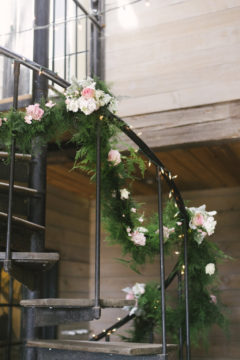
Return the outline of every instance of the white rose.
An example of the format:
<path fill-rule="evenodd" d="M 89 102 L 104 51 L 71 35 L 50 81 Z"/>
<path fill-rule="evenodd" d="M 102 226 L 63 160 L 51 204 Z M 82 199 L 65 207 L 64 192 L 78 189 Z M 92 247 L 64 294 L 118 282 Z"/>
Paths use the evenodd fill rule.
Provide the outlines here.
<path fill-rule="evenodd" d="M 213 234 L 216 226 L 216 222 L 217 223 L 211 215 L 210 217 L 208 217 L 204 224 L 204 228 L 205 228 L 209 236 Z"/>
<path fill-rule="evenodd" d="M 143 294 L 144 294 L 145 290 L 145 284 L 143 283 L 136 283 L 132 288 L 132 290 L 135 296 L 138 297 Z"/>
<path fill-rule="evenodd" d="M 129 197 L 130 192 L 125 188 L 124 189 L 120 189 L 120 196 L 122 200 L 124 199 L 128 199 Z"/>
<path fill-rule="evenodd" d="M 78 100 L 78 103 L 79 107 L 84 114 L 87 115 L 88 115 L 95 111 L 99 108 L 96 102 L 93 98 L 87 99 L 81 96 Z"/>
<path fill-rule="evenodd" d="M 67 110 L 74 112 L 77 112 L 79 108 L 78 103 L 78 101 L 74 99 L 69 99 L 68 103 L 67 104 Z"/>
<path fill-rule="evenodd" d="M 205 269 L 205 273 L 209 275 L 213 275 L 215 272 L 215 265 L 214 263 L 210 263 L 206 265 Z"/>

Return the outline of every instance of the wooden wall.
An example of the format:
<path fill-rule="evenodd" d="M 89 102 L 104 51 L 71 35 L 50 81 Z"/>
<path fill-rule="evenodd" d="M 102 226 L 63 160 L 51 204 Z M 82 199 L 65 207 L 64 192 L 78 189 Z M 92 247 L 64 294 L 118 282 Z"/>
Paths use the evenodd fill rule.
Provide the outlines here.
<path fill-rule="evenodd" d="M 55 250 L 60 253 L 59 272 L 59 279 L 58 286 L 59 290 L 58 297 L 65 298 L 88 298 L 89 294 L 89 284 L 88 280 L 89 272 L 89 200 L 81 199 L 79 195 L 48 185 L 47 192 L 46 217 L 46 248 Z M 88 328 L 88 323 L 60 327 L 60 331 L 64 329 Z"/>
<path fill-rule="evenodd" d="M 126 97 L 120 102 L 120 116 L 129 116 L 149 113 L 239 99 L 240 95 L 240 0 L 150 0 L 150 7 L 145 7 L 145 0 L 123 9 L 108 12 L 106 16 L 106 80 L 112 83 L 114 94 Z M 113 7 L 113 0 L 107 0 L 107 9 Z M 119 0 L 114 6 L 125 3 Z"/>
<path fill-rule="evenodd" d="M 190 200 L 193 206 L 199 206 L 205 203 L 208 210 L 218 210 L 216 234 L 211 239 L 217 242 L 226 253 L 234 257 L 234 261 L 229 261 L 224 263 L 219 266 L 220 277 L 222 282 L 220 286 L 221 296 L 223 303 L 227 305 L 229 310 L 230 328 L 230 338 L 225 337 L 221 330 L 216 327 L 212 329 L 210 337 L 210 345 L 208 354 L 204 349 L 197 349 L 193 351 L 193 360 L 208 360 L 216 359 L 221 360 L 240 359 L 240 345 L 239 341 L 240 325 L 240 306 L 239 302 L 240 292 L 240 277 L 239 273 L 240 259 L 240 194 L 240 187 L 235 188 L 220 189 L 186 192 L 184 194 L 184 198 Z M 136 282 L 146 282 L 153 279 L 158 279 L 159 269 L 159 265 L 158 261 L 145 267 L 142 277 L 134 273 L 123 265 L 119 263 L 114 259 L 121 256 L 120 250 L 118 246 L 109 246 L 103 242 L 101 264 L 101 293 L 103 297 L 123 298 L 124 295 L 121 289 L 127 286 L 131 286 Z M 90 325 L 91 330 L 96 334 L 115 322 L 117 317 L 123 317 L 126 313 L 121 310 L 104 310 L 102 318 L 98 321 L 94 321 Z M 94 266 L 94 233 L 92 229 L 91 236 L 90 264 L 91 266 L 90 293 L 92 293 Z M 145 201 L 145 213 L 156 210 L 156 203 L 153 197 L 139 199 Z M 174 256 L 167 263 L 167 274 L 175 262 Z M 91 214 L 91 225 L 94 220 L 94 205 L 92 205 Z M 169 291 L 174 292 L 174 286 L 172 286 Z"/>

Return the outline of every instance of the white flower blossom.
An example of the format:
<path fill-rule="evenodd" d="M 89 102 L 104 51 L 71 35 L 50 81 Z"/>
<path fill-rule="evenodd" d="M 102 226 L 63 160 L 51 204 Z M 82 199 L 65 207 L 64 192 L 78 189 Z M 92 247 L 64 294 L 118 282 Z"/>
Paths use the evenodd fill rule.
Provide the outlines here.
<path fill-rule="evenodd" d="M 132 288 L 132 290 L 135 296 L 138 297 L 145 293 L 145 284 L 143 283 L 136 283 Z"/>
<path fill-rule="evenodd" d="M 215 264 L 213 263 L 208 263 L 205 268 L 205 273 L 209 275 L 213 275 L 215 272 Z"/>
<path fill-rule="evenodd" d="M 99 107 L 96 102 L 93 98 L 87 99 L 81 96 L 78 100 L 78 105 L 81 111 L 86 115 L 88 115 L 97 110 L 98 110 Z"/>
<path fill-rule="evenodd" d="M 211 212 L 206 211 L 206 205 L 203 205 L 197 208 L 195 207 L 188 208 L 189 212 L 190 210 L 191 218 L 189 223 L 189 227 L 194 230 L 198 229 L 198 237 L 197 235 L 196 240 L 200 245 L 206 235 L 211 236 L 214 232 L 217 221 L 213 218 L 218 213 L 215 211 L 209 211 Z"/>
<path fill-rule="evenodd" d="M 78 101 L 74 99 L 71 99 L 70 101 L 70 98 L 66 106 L 68 111 L 77 112 L 79 110 Z"/>
<path fill-rule="evenodd" d="M 122 200 L 130 198 L 129 197 L 130 192 L 125 188 L 124 189 L 120 189 L 120 196 Z"/>
<path fill-rule="evenodd" d="M 137 229 L 135 229 L 139 232 L 144 233 L 149 232 L 147 231 L 149 230 L 144 227 L 137 227 Z"/>

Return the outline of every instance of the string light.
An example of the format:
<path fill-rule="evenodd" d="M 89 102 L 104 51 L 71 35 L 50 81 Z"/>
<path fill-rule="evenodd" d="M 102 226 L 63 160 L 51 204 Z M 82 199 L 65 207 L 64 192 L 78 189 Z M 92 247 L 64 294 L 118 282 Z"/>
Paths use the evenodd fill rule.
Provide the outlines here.
<path fill-rule="evenodd" d="M 151 167 L 152 164 L 150 160 L 149 159 L 148 166 L 149 167 Z"/>
<path fill-rule="evenodd" d="M 73 16 L 63 20 L 58 20 L 54 22 L 50 22 L 49 24 L 40 26 L 33 25 L 32 27 L 25 29 L 17 31 L 7 32 L 9 33 L 0 34 L 0 37 L 9 36 L 13 35 L 14 34 L 19 34 L 32 31 L 48 29 L 52 27 L 81 19 L 85 18 L 89 18 L 89 16 L 84 14 L 80 14 L 79 16 Z M 121 9 L 123 9 L 123 6 L 116 6 L 101 12 L 95 15 L 103 15 L 109 12 L 115 11 Z M 124 7 L 126 10 L 126 7 L 130 6 L 143 1 L 144 0 L 132 0 L 125 4 Z M 145 4 L 147 8 L 150 6 L 150 0 L 145 0 Z M 79 30 L 81 30 L 83 25 L 79 25 Z M 33 23 L 34 25 L 35 19 L 35 18 L 33 18 Z M 102 24 L 102 28 L 106 27 Z M 59 29 L 57 28 L 54 30 L 56 31 Z"/>
<path fill-rule="evenodd" d="M 179 255 L 181 253 L 178 251 L 173 252 L 177 255 Z"/>
<path fill-rule="evenodd" d="M 141 136 L 142 134 L 142 132 L 137 133 L 138 136 Z"/>
<path fill-rule="evenodd" d="M 117 320 L 120 321 L 121 319 L 121 317 L 118 317 Z"/>

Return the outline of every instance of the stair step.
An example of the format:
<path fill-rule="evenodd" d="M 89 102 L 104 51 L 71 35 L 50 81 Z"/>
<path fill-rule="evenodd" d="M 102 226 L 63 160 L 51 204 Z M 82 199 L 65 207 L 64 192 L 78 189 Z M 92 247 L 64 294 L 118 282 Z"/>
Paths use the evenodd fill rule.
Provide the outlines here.
<path fill-rule="evenodd" d="M 12 220 L 13 225 L 25 227 L 27 229 L 33 231 L 44 231 L 45 229 L 45 227 L 41 225 L 33 223 L 27 220 L 14 216 L 13 215 Z M 0 220 L 7 222 L 8 214 L 3 212 L 0 212 Z"/>
<path fill-rule="evenodd" d="M 14 185 L 14 191 L 18 194 L 25 196 L 33 196 L 39 193 L 38 192 L 36 189 L 34 189 L 22 186 L 16 185 Z M 4 192 L 8 192 L 9 190 L 9 184 L 4 182 L 0 182 L 0 191 Z"/>
<path fill-rule="evenodd" d="M 26 286 L 31 290 L 35 290 L 39 286 L 38 282 L 41 274 L 41 271 L 45 271 L 52 267 L 59 259 L 59 253 L 46 253 L 48 252 L 43 253 L 25 252 L 11 252 L 11 265 L 8 271 L 11 276 Z M 0 252 L 0 262 L 4 262 L 5 258 L 5 252 Z"/>
<path fill-rule="evenodd" d="M 77 322 L 84 321 L 91 321 L 100 317 L 95 306 L 94 300 L 88 299 L 61 299 L 53 298 L 51 299 L 41 299 L 25 300 L 21 300 L 20 304 L 25 308 L 25 311 L 32 310 L 33 308 L 34 318 L 34 327 L 50 326 Z M 135 301 L 129 300 L 108 299 L 106 300 L 100 300 L 100 304 L 101 308 L 121 308 L 124 306 L 131 306 L 135 304 Z"/>
<path fill-rule="evenodd" d="M 97 342 L 74 340 L 32 340 L 27 342 L 27 347 L 35 348 L 38 350 L 39 360 L 46 359 L 44 360 L 53 359 L 73 359 L 92 360 L 99 359 L 97 360 L 114 359 L 132 359 L 130 360 L 139 359 L 143 360 L 146 359 L 154 359 L 163 360 L 167 359 L 167 355 L 161 355 L 162 349 L 162 344 L 131 343 L 117 342 Z M 176 345 L 168 345 L 167 348 L 168 352 L 176 349 Z"/>
<path fill-rule="evenodd" d="M 12 252 L 11 255 L 11 260 L 13 260 L 13 263 L 20 265 L 25 268 L 37 269 L 41 268 L 45 268 L 45 269 L 54 264 L 59 260 L 59 254 L 57 253 L 50 253 L 44 252 L 46 253 L 32 252 Z M 5 260 L 5 252 L 0 252 L 0 262 L 1 262 Z"/>
<path fill-rule="evenodd" d="M 50 308 L 48 307 L 57 308 L 72 308 L 93 307 L 96 300 L 92 299 L 68 299 L 54 298 L 50 298 L 48 299 L 41 299 L 25 300 L 21 300 L 20 304 L 25 307 L 45 307 Z M 134 306 L 135 302 L 134 300 L 116 299 L 100 299 L 100 306 L 103 308 L 121 308 L 125 306 Z"/>
<path fill-rule="evenodd" d="M 30 154 L 27 154 L 15 153 L 15 158 L 16 160 L 27 161 L 31 161 L 32 157 Z M 9 157 L 9 153 L 8 152 L 0 151 L 0 160 L 1 158 L 3 159 L 7 159 Z"/>

